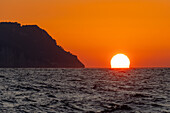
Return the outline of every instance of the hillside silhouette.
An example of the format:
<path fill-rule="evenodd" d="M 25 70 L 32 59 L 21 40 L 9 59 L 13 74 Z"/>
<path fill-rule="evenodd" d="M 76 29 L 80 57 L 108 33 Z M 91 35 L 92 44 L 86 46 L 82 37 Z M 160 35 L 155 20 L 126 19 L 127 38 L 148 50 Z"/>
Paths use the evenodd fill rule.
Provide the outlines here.
<path fill-rule="evenodd" d="M 18 23 L 8 22 L 1 22 L 0 25 L 0 67 L 28 67 L 43 67 L 64 68 L 82 68 L 85 66 L 78 60 L 77 56 L 71 54 L 70 52 L 66 52 L 61 46 L 57 45 L 56 41 L 44 30 L 40 28 L 36 25 L 22 25 Z"/>

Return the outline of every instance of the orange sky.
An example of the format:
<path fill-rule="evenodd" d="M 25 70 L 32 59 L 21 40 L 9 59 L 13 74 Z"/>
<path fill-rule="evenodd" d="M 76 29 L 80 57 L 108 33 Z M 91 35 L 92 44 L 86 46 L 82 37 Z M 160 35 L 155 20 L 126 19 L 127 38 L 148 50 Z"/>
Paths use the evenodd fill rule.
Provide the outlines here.
<path fill-rule="evenodd" d="M 57 42 L 60 45 L 66 50 L 71 52 L 77 55 L 80 60 L 88 67 L 110 67 L 110 61 L 113 55 L 117 53 L 124 53 L 130 58 L 131 62 L 131 67 L 151 67 L 170 66 L 170 0 L 3 0 L 0 4 L 0 21 L 16 21 L 22 24 L 36 24 L 47 31 Z"/>

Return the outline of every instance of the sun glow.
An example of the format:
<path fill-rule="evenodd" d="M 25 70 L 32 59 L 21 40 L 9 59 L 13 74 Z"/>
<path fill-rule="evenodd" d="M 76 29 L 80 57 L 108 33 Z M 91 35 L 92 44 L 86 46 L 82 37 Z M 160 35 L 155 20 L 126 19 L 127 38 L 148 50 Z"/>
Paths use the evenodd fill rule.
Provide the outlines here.
<path fill-rule="evenodd" d="M 128 57 L 126 55 L 122 54 L 117 54 L 114 56 L 113 57 L 111 60 L 111 68 L 129 68 L 130 66 L 130 61 Z"/>

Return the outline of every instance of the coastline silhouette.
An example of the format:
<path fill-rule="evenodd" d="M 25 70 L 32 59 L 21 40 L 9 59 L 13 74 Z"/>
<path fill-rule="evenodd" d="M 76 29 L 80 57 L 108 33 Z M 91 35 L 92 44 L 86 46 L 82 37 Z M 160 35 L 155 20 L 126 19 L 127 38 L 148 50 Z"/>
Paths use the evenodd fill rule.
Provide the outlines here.
<path fill-rule="evenodd" d="M 61 68 L 84 68 L 85 66 L 81 63 L 77 57 L 69 52 L 66 52 L 61 46 L 57 45 L 56 41 L 44 30 L 40 28 L 36 25 L 22 25 L 16 22 L 0 22 L 0 67 L 3 68 L 8 68 L 6 67 L 12 68 L 16 67 L 17 68 L 23 68 L 21 67 L 27 68 L 32 67 L 32 68 L 36 67 L 40 67 L 40 68 L 44 67 Z"/>

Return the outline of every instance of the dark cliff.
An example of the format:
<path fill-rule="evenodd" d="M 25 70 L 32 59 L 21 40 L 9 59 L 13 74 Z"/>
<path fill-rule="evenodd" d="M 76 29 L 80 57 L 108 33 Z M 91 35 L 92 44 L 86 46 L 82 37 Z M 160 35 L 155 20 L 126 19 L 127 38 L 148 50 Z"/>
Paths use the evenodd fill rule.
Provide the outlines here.
<path fill-rule="evenodd" d="M 40 28 L 36 25 L 25 25 L 21 26 L 19 23 L 5 22 L 1 22 L 0 25 L 0 67 L 43 67 L 64 68 L 82 68 L 85 66 L 78 60 L 77 56 L 73 55 L 69 52 L 66 52 L 61 46 L 57 45 L 56 41 L 44 30 Z"/>

